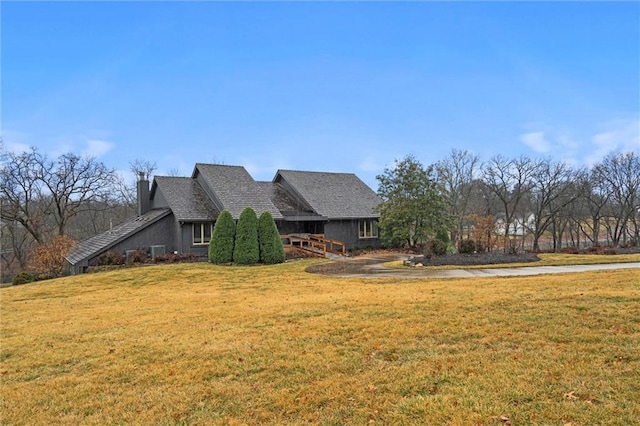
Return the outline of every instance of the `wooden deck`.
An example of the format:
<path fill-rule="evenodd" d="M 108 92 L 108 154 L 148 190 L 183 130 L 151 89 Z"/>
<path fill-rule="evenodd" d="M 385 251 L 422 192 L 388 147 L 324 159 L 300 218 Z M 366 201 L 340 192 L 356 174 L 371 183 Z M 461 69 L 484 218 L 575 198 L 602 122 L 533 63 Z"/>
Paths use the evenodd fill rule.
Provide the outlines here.
<path fill-rule="evenodd" d="M 324 234 L 290 234 L 281 236 L 286 246 L 295 251 L 318 257 L 326 257 L 330 254 L 341 256 L 346 256 L 346 246 L 344 242 L 325 238 Z"/>

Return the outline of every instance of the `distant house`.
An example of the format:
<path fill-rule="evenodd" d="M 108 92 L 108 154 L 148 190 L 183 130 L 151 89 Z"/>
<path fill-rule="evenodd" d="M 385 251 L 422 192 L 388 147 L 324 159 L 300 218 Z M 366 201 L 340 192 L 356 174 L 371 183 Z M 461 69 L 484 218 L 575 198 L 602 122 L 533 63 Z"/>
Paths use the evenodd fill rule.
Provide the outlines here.
<path fill-rule="evenodd" d="M 515 216 L 509 226 L 509 235 L 514 236 L 521 236 L 531 232 L 534 227 L 536 218 L 533 213 L 529 213 L 525 216 Z M 495 223 L 496 227 L 496 234 L 505 236 L 506 222 L 505 216 L 503 213 L 496 215 Z"/>
<path fill-rule="evenodd" d="M 380 215 L 373 210 L 381 201 L 374 191 L 358 178 L 356 174 L 279 170 L 271 182 L 256 182 L 243 167 L 197 163 L 191 177 L 176 177 L 156 176 L 151 184 L 141 176 L 138 182 L 138 216 L 104 233 L 77 244 L 67 258 L 72 273 L 83 273 L 88 266 L 95 265 L 102 254 L 109 251 L 125 253 L 129 250 L 139 250 L 163 252 L 192 253 L 200 257 L 206 256 L 215 221 L 222 210 L 228 210 L 236 221 L 245 207 L 252 207 L 258 215 L 267 210 L 273 216 L 281 234 L 324 234 L 326 238 L 344 242 L 347 248 L 380 245 L 377 222 Z"/>

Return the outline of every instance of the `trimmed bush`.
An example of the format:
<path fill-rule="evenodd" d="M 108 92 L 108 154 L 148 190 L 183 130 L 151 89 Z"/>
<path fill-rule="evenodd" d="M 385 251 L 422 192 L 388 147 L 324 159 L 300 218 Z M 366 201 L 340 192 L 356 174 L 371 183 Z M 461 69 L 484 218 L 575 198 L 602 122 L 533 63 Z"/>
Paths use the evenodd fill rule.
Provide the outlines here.
<path fill-rule="evenodd" d="M 260 216 L 258 223 L 258 235 L 260 260 L 266 264 L 272 264 L 283 263 L 285 260 L 285 254 L 284 249 L 280 235 L 274 220 L 270 213 L 265 211 Z"/>
<path fill-rule="evenodd" d="M 137 249 L 139 250 L 127 251 L 126 254 L 126 265 L 137 264 L 142 264 L 147 262 L 151 258 L 145 250 Z"/>
<path fill-rule="evenodd" d="M 571 246 L 567 247 L 564 247 L 559 250 L 560 253 L 565 254 L 579 254 L 580 252 L 578 248 Z"/>
<path fill-rule="evenodd" d="M 208 253 L 208 258 L 210 262 L 217 264 L 229 263 L 233 260 L 235 233 L 236 235 L 236 225 L 229 211 L 223 210 L 216 220 L 213 231 L 212 237 L 209 244 Z"/>
<path fill-rule="evenodd" d="M 471 254 L 475 252 L 476 250 L 476 242 L 473 240 L 462 240 L 458 242 L 458 252 L 462 254 Z"/>
<path fill-rule="evenodd" d="M 447 250 L 447 244 L 440 240 L 435 238 L 428 241 L 425 245 L 423 251 L 423 255 L 428 259 L 434 256 L 442 256 L 446 254 Z"/>
<path fill-rule="evenodd" d="M 120 254 L 114 251 L 108 251 L 99 256 L 98 261 L 98 266 L 115 265 L 121 265 L 125 263 L 125 258 Z"/>
<path fill-rule="evenodd" d="M 19 274 L 14 277 L 12 281 L 12 285 L 19 285 L 28 283 L 33 282 L 37 280 L 37 276 L 33 274 L 26 272 L 20 272 Z"/>
<path fill-rule="evenodd" d="M 437 239 L 432 239 L 429 244 L 430 246 L 431 252 L 436 256 L 442 256 L 446 254 L 447 250 L 447 243 L 442 241 L 442 240 L 435 238 Z"/>
<path fill-rule="evenodd" d="M 239 264 L 256 264 L 259 260 L 258 226 L 256 212 L 250 208 L 246 208 L 242 211 L 237 224 L 235 242 L 233 253 L 233 261 Z"/>

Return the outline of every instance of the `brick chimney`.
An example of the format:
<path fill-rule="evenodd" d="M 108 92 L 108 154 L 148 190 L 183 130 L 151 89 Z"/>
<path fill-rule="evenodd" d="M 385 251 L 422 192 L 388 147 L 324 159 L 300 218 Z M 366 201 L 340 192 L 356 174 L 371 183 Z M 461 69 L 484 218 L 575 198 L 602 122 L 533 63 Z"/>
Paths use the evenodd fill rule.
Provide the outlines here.
<path fill-rule="evenodd" d="M 145 176 L 145 172 L 138 172 L 137 193 L 137 212 L 138 216 L 144 215 L 146 213 L 150 210 L 149 187 L 149 181 Z"/>

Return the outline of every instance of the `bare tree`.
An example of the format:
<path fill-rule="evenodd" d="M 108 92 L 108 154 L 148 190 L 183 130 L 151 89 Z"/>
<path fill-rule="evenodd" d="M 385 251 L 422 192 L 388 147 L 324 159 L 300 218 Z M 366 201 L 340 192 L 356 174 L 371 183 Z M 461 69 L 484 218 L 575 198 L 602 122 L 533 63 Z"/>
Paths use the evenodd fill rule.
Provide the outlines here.
<path fill-rule="evenodd" d="M 510 237 L 517 213 L 525 196 L 529 193 L 531 185 L 531 179 L 536 169 L 536 165 L 529 157 L 523 156 L 516 159 L 508 159 L 500 155 L 491 158 L 483 167 L 483 177 L 484 183 L 489 190 L 499 201 L 504 219 L 504 227 L 505 251 L 509 247 L 510 241 Z"/>
<path fill-rule="evenodd" d="M 601 224 L 606 213 L 606 209 L 609 203 L 610 195 L 607 187 L 599 174 L 592 171 L 583 175 L 582 179 L 585 190 L 582 198 L 581 208 L 584 212 L 583 214 L 588 220 L 580 221 L 580 227 L 584 235 L 595 246 L 600 245 L 600 234 Z"/>
<path fill-rule="evenodd" d="M 616 246 L 630 234 L 637 238 L 639 232 L 636 216 L 637 212 L 640 207 L 640 158 L 633 152 L 609 154 L 598 164 L 593 168 L 595 177 L 602 185 L 608 196 L 608 213 L 605 217 L 605 226 L 611 239 L 612 244 Z M 633 229 L 629 229 L 632 224 Z"/>
<path fill-rule="evenodd" d="M 41 178 L 41 166 L 45 160 L 33 147 L 31 150 L 20 154 L 6 153 L 0 172 L 0 195 L 2 199 L 0 214 L 3 222 L 7 224 L 18 223 L 29 233 L 38 244 L 44 242 L 46 238 L 45 232 L 46 228 L 45 221 L 51 209 L 51 201 L 45 185 Z"/>
<path fill-rule="evenodd" d="M 474 180 L 477 176 L 480 163 L 479 157 L 465 150 L 461 150 L 453 149 L 447 158 L 436 163 L 436 168 L 438 180 L 443 188 L 449 209 L 449 213 L 453 220 L 456 228 L 452 230 L 451 241 L 456 242 L 462 237 L 463 231 L 464 218 L 471 213 L 470 209 L 474 192 Z"/>
<path fill-rule="evenodd" d="M 82 158 L 74 154 L 66 154 L 61 156 L 55 161 L 44 160 L 36 165 L 40 170 L 40 178 L 51 194 L 58 235 L 65 235 L 66 228 L 70 219 L 87 210 L 94 209 L 104 201 L 111 197 L 115 173 L 114 169 L 109 169 L 102 163 L 91 157 Z"/>
<path fill-rule="evenodd" d="M 582 194 L 582 189 L 574 184 L 576 173 L 565 163 L 553 161 L 549 159 L 544 159 L 536 162 L 534 172 L 531 176 L 531 186 L 530 207 L 533 214 L 533 221 L 531 231 L 533 235 L 533 251 L 539 251 L 539 239 L 555 218 Z"/>
<path fill-rule="evenodd" d="M 0 270 L 2 271 L 3 281 L 7 276 L 9 278 L 18 272 L 25 269 L 28 264 L 28 254 L 34 246 L 34 240 L 30 234 L 25 229 L 25 228 L 16 221 L 11 222 L 3 220 L 1 224 L 0 258 L 1 264 Z"/>
<path fill-rule="evenodd" d="M 145 180 L 149 180 L 157 168 L 157 163 L 147 160 L 137 159 L 129 163 L 130 169 L 133 173 L 136 180 L 137 180 L 141 173 Z"/>
<path fill-rule="evenodd" d="M 50 160 L 33 148 L 20 154 L 3 152 L 0 174 L 0 193 L 2 228 L 2 259 L 5 265 L 18 263 L 24 269 L 28 251 L 51 240 L 56 235 L 66 235 L 71 221 L 91 211 L 109 209 L 113 206 L 112 197 L 113 192 L 114 172 L 92 158 L 82 158 L 74 154 L 63 155 L 55 160 Z M 11 251 L 4 249 L 10 247 Z"/>

